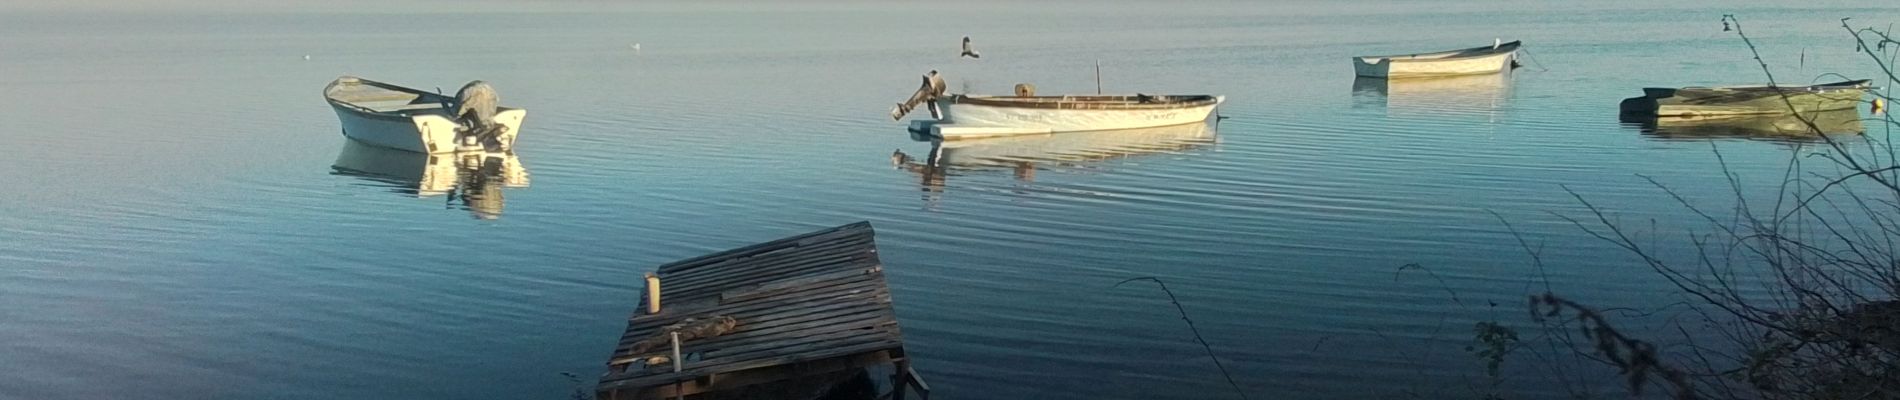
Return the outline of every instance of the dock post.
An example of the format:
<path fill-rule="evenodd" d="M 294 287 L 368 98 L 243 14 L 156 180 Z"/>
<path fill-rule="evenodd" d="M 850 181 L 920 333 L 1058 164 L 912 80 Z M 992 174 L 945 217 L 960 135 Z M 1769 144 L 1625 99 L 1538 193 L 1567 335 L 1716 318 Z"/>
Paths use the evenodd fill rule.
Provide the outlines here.
<path fill-rule="evenodd" d="M 645 274 L 645 278 L 647 301 L 647 314 L 659 314 L 661 311 L 661 302 L 660 281 L 656 274 L 650 272 Z"/>
<path fill-rule="evenodd" d="M 671 350 L 673 372 L 676 374 L 683 370 L 683 362 L 680 345 L 679 332 L 670 332 L 672 349 Z M 681 384 L 676 382 L 674 386 L 675 396 L 675 400 L 683 400 L 684 395 Z M 650 278 L 649 282 L 654 282 L 657 288 L 657 278 Z"/>
<path fill-rule="evenodd" d="M 905 400 L 909 381 L 908 372 L 909 368 L 907 359 L 899 358 L 893 362 L 894 371 L 892 377 L 892 400 Z"/>

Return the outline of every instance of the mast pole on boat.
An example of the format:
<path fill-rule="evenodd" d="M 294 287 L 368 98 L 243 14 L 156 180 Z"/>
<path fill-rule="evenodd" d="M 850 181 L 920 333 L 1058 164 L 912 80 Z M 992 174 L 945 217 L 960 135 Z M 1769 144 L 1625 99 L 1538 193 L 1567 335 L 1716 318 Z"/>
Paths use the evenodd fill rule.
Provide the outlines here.
<path fill-rule="evenodd" d="M 1097 88 L 1097 94 L 1100 95 L 1103 93 L 1101 82 L 1101 75 L 1100 62 L 1098 58 L 1095 63 L 1095 81 Z"/>

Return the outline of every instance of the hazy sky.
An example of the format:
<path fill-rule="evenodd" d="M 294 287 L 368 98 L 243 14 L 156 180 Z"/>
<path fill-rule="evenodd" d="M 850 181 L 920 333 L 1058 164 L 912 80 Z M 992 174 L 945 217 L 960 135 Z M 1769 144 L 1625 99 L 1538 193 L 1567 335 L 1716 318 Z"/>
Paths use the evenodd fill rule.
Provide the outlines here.
<path fill-rule="evenodd" d="M 290 12 L 313 11 L 403 12 L 451 10 L 481 12 L 488 11 L 547 11 L 678 6 L 689 2 L 566 0 L 526 1 L 516 0 L 285 0 L 281 1 L 261 0 L 9 0 L 0 3 L 0 10 L 85 11 L 168 12 Z M 735 1 L 714 1 L 713 3 L 740 3 Z"/>
<path fill-rule="evenodd" d="M 668 10 L 722 10 L 745 11 L 850 9 L 908 7 L 934 7 L 1084 10 L 1140 12 L 1158 10 L 1180 11 L 1187 9 L 1271 9 L 1277 14 L 1299 14 L 1313 11 L 1332 12 L 1353 9 L 1377 13 L 1398 13 L 1495 10 L 1501 7 L 1533 8 L 1554 11 L 1575 9 L 1662 8 L 1709 8 L 1709 3 L 1700 1 L 1659 3 L 1652 0 L 1596 0 L 1584 2 L 1565 0 L 1162 0 L 1045 0 L 1022 1 L 1002 0 L 967 0 L 951 3 L 923 0 L 801 0 L 779 1 L 753 0 L 327 0 L 0 0 L 0 12 L 31 11 L 98 12 L 102 11 L 210 13 L 341 12 L 384 13 L 397 12 L 573 12 Z M 1786 0 L 1736 0 L 1719 3 L 1734 8 L 1786 6 Z M 1860 0 L 1809 0 L 1810 7 L 1830 3 L 1853 7 L 1869 7 L 1879 3 Z"/>
<path fill-rule="evenodd" d="M 342 12 L 414 12 L 421 11 L 508 12 L 623 10 L 706 9 L 759 10 L 794 9 L 808 10 L 834 8 L 890 7 L 893 2 L 869 0 L 820 0 L 778 1 L 742 0 L 671 0 L 649 1 L 607 0 L 286 0 L 279 1 L 259 0 L 0 0 L 0 10 L 71 11 L 178 12 L 292 12 L 315 11 Z M 1047 1 L 1029 2 L 995 0 L 959 2 L 960 7 L 971 3 L 1018 7 L 1034 7 L 1054 2 Z M 1217 4 L 1233 0 L 1202 1 L 1202 4 Z M 933 4 L 927 1 L 897 1 L 912 4 Z M 1097 1 L 1092 4 L 1112 4 L 1114 1 Z"/>
<path fill-rule="evenodd" d="M 235 12 L 314 11 L 415 11 L 450 7 L 474 10 L 528 9 L 555 6 L 569 7 L 580 4 L 605 2 L 575 1 L 506 1 L 484 0 L 458 1 L 434 0 L 401 1 L 355 0 L 294 0 L 274 1 L 252 0 L 10 0 L 0 3 L 0 10 L 91 11 L 161 12 L 165 11 L 194 12 L 228 11 Z"/>

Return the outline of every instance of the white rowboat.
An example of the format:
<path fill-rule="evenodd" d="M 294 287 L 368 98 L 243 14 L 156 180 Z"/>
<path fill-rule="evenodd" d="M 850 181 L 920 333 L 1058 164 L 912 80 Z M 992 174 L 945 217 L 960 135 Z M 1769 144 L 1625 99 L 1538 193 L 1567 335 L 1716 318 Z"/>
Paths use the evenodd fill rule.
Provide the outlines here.
<path fill-rule="evenodd" d="M 324 90 L 325 97 L 340 119 L 343 136 L 373 145 L 422 153 L 439 153 L 482 149 L 487 145 L 494 145 L 504 150 L 512 148 L 526 111 L 522 109 L 499 107 L 493 121 L 504 127 L 492 143 L 482 143 L 452 117 L 449 107 L 451 98 L 443 95 L 344 75 L 330 83 Z"/>
<path fill-rule="evenodd" d="M 1130 129 L 1169 126 L 1204 122 L 1224 100 L 1224 96 L 1202 95 L 1150 95 L 1036 96 L 986 96 L 952 95 L 936 98 L 936 103 L 942 114 L 938 120 L 914 120 L 910 130 L 926 133 L 944 140 L 952 140 L 1064 132 Z"/>
<path fill-rule="evenodd" d="M 1520 40 L 1481 47 L 1430 53 L 1353 57 L 1356 76 L 1379 78 L 1398 78 L 1467 75 L 1496 73 L 1508 70 L 1512 67 L 1516 52 L 1521 45 Z"/>

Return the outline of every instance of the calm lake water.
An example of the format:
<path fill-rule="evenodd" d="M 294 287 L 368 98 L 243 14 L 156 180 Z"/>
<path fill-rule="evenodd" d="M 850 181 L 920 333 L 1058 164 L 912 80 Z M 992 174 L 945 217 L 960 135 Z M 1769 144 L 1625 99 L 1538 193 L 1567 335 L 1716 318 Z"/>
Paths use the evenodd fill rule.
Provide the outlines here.
<path fill-rule="evenodd" d="M 1827 72 L 1872 76 L 1837 21 L 1845 16 L 1883 27 L 1897 12 L 1880 2 L 1369 2 L 992 4 L 838 3 L 599 6 L 593 3 L 477 4 L 460 13 L 421 3 L 394 10 L 313 6 L 284 9 L 169 7 L 101 12 L 29 5 L 0 6 L 0 188 L 0 364 L 0 398 L 563 398 L 599 374 L 639 296 L 639 275 L 671 260 L 861 220 L 873 222 L 914 364 L 943 398 L 1206 398 L 1227 395 L 1226 384 L 1157 287 L 1116 282 L 1149 275 L 1167 281 L 1239 383 L 1258 398 L 1336 398 L 1428 393 L 1467 397 L 1463 379 L 1483 369 L 1463 348 L 1478 318 L 1525 324 L 1522 297 L 1546 288 L 1604 307 L 1651 307 L 1679 300 L 1644 265 L 1560 218 L 1588 216 L 1568 187 L 1683 257 L 1692 251 L 1680 237 L 1703 226 L 1642 177 L 1651 177 L 1695 201 L 1728 204 L 1715 150 L 1749 187 L 1773 187 L 1797 147 L 1786 141 L 1656 135 L 1616 120 L 1616 102 L 1643 87 L 1761 82 L 1746 49 L 1718 17 L 1737 13 L 1784 81 L 1808 82 Z M 1225 119 L 1209 132 L 1012 141 L 960 150 L 978 160 L 936 177 L 893 165 L 891 152 L 929 153 L 884 114 L 931 68 L 945 72 L 954 92 L 1006 93 L 1015 82 L 1034 82 L 1042 93 L 1092 93 L 1097 60 L 1107 92 L 1226 94 Z M 530 109 L 516 158 L 487 167 L 348 148 L 320 88 L 344 73 L 431 89 L 483 78 L 499 88 L 504 104 Z M 1349 56 L 1476 46 L 1498 38 L 1526 40 L 1528 67 L 1508 77 L 1431 85 L 1354 85 Z M 1513 374 L 1510 385 L 1531 394 L 1556 394 L 1538 374 Z M 973 36 L 982 60 L 955 59 L 962 35 Z M 1504 220 L 1544 256 L 1538 270 Z M 1440 281 L 1402 265 L 1425 265 Z"/>

